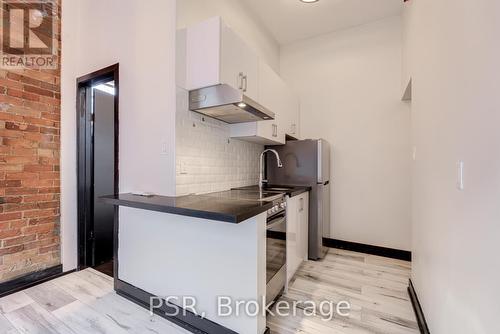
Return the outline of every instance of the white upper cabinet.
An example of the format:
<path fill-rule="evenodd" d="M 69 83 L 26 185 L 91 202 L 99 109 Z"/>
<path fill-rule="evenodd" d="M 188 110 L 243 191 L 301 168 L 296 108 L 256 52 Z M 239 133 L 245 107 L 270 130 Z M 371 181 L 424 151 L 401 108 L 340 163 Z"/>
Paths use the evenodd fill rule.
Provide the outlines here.
<path fill-rule="evenodd" d="M 263 106 L 275 113 L 275 120 L 262 122 L 263 129 L 263 135 L 271 133 L 275 141 L 280 144 L 285 144 L 285 136 L 284 121 L 286 118 L 286 112 L 284 96 L 283 94 L 284 90 L 284 84 L 280 77 L 265 63 L 261 62 L 259 65 L 259 77 L 261 78 L 260 91 L 259 89 L 260 102 Z"/>
<path fill-rule="evenodd" d="M 285 134 L 282 119 L 284 119 L 284 101 L 282 93 L 283 89 L 283 83 L 281 79 L 267 64 L 260 62 L 258 69 L 258 76 L 260 80 L 258 93 L 259 99 L 258 101 L 261 105 L 275 113 L 275 120 L 261 121 L 253 123 L 234 124 L 230 126 L 231 130 L 231 137 L 238 138 L 255 142 L 262 144 L 273 145 L 285 144 Z"/>
<path fill-rule="evenodd" d="M 235 32 L 225 25 L 220 17 L 214 17 L 188 28 L 186 35 L 186 89 L 191 90 L 221 84 L 227 84 L 242 91 L 253 100 L 258 101 L 259 84 L 258 73 L 259 59 L 256 55 Z"/>
<path fill-rule="evenodd" d="M 286 96 L 286 118 L 283 125 L 285 133 L 290 136 L 296 139 L 300 139 L 299 117 L 300 111 L 300 106 L 299 101 L 295 94 L 286 86 L 286 92 L 284 92 L 284 96 Z"/>
<path fill-rule="evenodd" d="M 260 92 L 261 104 L 279 115 L 278 123 L 280 136 L 284 137 L 287 135 L 299 140 L 298 117 L 299 119 L 299 104 L 298 100 L 287 85 L 278 74 L 277 74 L 266 64 L 261 62 L 259 65 L 259 75 L 261 79 L 260 88 Z"/>
<path fill-rule="evenodd" d="M 258 102 L 259 100 L 259 59 L 257 55 L 233 31 L 222 22 L 221 58 L 221 65 L 220 79 L 221 83 L 225 83 L 242 90 L 245 95 Z"/>
<path fill-rule="evenodd" d="M 279 123 L 280 117 L 277 113 L 274 120 L 245 123 L 234 124 L 230 124 L 230 137 L 242 140 L 253 142 L 264 145 L 280 145 L 285 144 L 285 136 L 283 132 L 280 132 L 280 128 Z"/>
<path fill-rule="evenodd" d="M 220 46 L 221 42 L 221 23 L 220 18 L 213 18 L 208 20 L 201 22 L 194 26 L 188 28 L 186 32 L 185 43 L 186 64 L 185 89 L 190 90 L 206 87 L 221 83 L 221 60 L 221 50 Z"/>
<path fill-rule="evenodd" d="M 275 145 L 284 144 L 286 135 L 299 139 L 299 128 L 298 123 L 299 107 L 298 100 L 281 78 L 264 62 L 255 53 L 235 32 L 224 23 L 220 17 L 214 17 L 187 28 L 185 35 L 185 66 L 186 71 L 184 89 L 191 90 L 221 84 L 227 84 L 242 91 L 246 96 L 273 112 L 275 116 L 274 120 L 234 124 L 230 125 L 231 137 L 267 145 Z"/>

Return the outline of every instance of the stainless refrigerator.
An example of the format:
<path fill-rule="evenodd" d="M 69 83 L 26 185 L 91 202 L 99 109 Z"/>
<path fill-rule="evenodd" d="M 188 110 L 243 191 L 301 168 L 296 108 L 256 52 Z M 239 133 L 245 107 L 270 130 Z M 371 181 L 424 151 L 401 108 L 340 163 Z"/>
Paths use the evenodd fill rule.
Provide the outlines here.
<path fill-rule="evenodd" d="M 310 186 L 312 189 L 310 193 L 309 208 L 309 259 L 316 260 L 323 258 L 327 250 L 323 245 L 322 237 L 330 237 L 330 146 L 328 142 L 322 139 L 317 140 L 310 140 L 288 141 L 285 145 L 279 146 L 272 146 L 279 154 L 283 164 L 283 168 L 277 168 L 274 156 L 268 155 L 267 167 L 266 170 L 268 182 L 273 185 Z"/>

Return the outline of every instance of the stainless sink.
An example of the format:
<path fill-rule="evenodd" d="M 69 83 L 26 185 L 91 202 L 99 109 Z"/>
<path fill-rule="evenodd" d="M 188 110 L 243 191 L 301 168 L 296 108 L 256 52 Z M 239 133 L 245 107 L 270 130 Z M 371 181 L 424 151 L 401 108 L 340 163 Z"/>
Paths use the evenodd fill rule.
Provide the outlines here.
<path fill-rule="evenodd" d="M 285 192 L 294 189 L 291 187 L 268 187 L 264 188 L 266 190 L 264 191 L 269 191 L 273 192 L 274 191 L 278 191 L 280 192 L 285 191 Z"/>
<path fill-rule="evenodd" d="M 285 195 L 289 191 L 294 189 L 296 187 L 290 186 L 275 186 L 271 185 L 262 189 L 262 192 L 260 192 L 258 186 L 249 186 L 237 188 L 233 188 L 232 190 L 239 198 L 243 198 L 256 200 L 263 201 L 273 201 Z"/>
<path fill-rule="evenodd" d="M 232 189 L 230 193 L 234 198 L 251 200 L 264 201 L 273 201 L 280 198 L 284 196 L 284 191 L 268 191 L 268 189 L 264 189 L 261 193 L 257 187 L 244 187 L 242 188 L 238 188 Z"/>

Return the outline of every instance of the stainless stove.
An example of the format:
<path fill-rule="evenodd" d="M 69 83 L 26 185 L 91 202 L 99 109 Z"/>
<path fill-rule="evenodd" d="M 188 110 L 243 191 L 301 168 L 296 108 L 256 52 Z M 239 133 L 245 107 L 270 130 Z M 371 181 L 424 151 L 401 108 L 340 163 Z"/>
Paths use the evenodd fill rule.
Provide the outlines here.
<path fill-rule="evenodd" d="M 245 187 L 243 188 L 237 188 L 230 191 L 232 197 L 240 199 L 265 201 L 273 203 L 273 206 L 267 211 L 266 230 L 266 304 L 274 300 L 283 292 L 286 282 L 286 221 L 286 207 L 285 192 L 276 190 L 272 191 L 264 190 L 260 191 L 258 187 Z"/>
<path fill-rule="evenodd" d="M 286 281 L 286 220 L 286 204 L 284 194 L 281 194 L 280 197 L 273 200 L 273 207 L 267 211 L 266 252 L 266 278 L 267 282 L 266 287 L 266 304 L 274 300 L 281 294 L 284 289 Z"/>

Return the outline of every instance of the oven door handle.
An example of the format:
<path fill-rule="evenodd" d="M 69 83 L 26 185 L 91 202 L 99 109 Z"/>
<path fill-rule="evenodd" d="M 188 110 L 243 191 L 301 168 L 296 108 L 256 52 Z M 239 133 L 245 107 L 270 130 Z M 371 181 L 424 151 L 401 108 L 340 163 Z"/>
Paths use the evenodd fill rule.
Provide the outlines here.
<path fill-rule="evenodd" d="M 274 219 L 267 223 L 267 225 L 266 229 L 268 230 L 273 228 L 286 222 L 286 215 L 285 217 L 284 215 Z"/>

